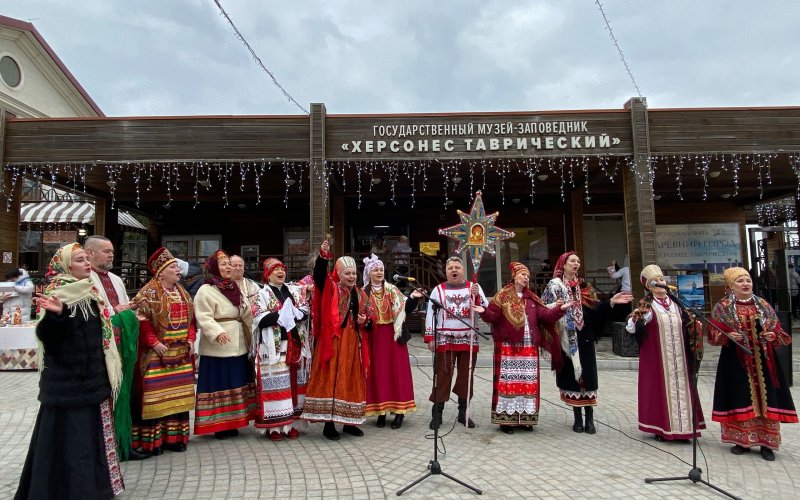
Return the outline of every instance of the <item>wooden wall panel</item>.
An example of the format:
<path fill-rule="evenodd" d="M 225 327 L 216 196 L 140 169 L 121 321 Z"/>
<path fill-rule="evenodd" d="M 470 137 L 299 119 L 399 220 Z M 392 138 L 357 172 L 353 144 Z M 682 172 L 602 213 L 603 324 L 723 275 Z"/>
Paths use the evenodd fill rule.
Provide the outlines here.
<path fill-rule="evenodd" d="M 7 193 L 6 188 L 11 186 L 10 177 L 3 168 L 1 176 L 3 189 L 0 195 L 0 256 L 7 251 L 12 253 L 12 263 L 0 263 L 0 272 L 5 273 L 18 265 L 19 256 L 20 197 L 22 190 L 22 183 L 18 182 L 13 193 Z M 0 166 L 4 161 L 4 152 L 6 148 L 5 137 L 7 121 L 7 112 L 0 107 Z M 8 204 L 8 195 L 12 195 L 12 203 Z"/>
<path fill-rule="evenodd" d="M 309 122 L 307 117 L 271 117 L 267 118 L 229 117 L 189 117 L 185 118 L 138 118 L 64 119 L 37 120 L 21 119 L 9 121 L 6 133 L 6 163 L 44 162 L 121 161 L 151 160 L 276 159 L 307 160 L 309 150 Z"/>
<path fill-rule="evenodd" d="M 326 192 L 327 187 L 325 179 L 320 175 L 325 164 L 325 148 L 326 110 L 324 104 L 314 102 L 311 106 L 309 133 L 309 156 L 310 160 L 309 179 L 310 186 L 309 194 L 310 238 L 312 252 L 324 239 L 325 235 L 329 232 L 330 222 L 330 210 L 327 197 L 330 193 Z"/>
<path fill-rule="evenodd" d="M 730 109 L 709 109 L 649 110 L 650 149 L 652 153 L 690 153 L 727 152 L 800 151 L 800 108 L 732 108 Z"/>

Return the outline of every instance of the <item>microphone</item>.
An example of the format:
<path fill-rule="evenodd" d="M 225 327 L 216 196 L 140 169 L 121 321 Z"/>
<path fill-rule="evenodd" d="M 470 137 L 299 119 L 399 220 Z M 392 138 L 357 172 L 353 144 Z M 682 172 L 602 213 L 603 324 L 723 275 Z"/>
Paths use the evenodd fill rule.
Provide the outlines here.
<path fill-rule="evenodd" d="M 403 280 L 414 282 L 416 281 L 416 279 L 412 277 L 405 276 L 398 274 L 394 274 L 392 278 L 395 282 Z"/>
<path fill-rule="evenodd" d="M 664 289 L 670 291 L 675 291 L 679 289 L 676 286 L 664 284 L 656 283 L 652 283 L 651 286 L 652 286 Z"/>

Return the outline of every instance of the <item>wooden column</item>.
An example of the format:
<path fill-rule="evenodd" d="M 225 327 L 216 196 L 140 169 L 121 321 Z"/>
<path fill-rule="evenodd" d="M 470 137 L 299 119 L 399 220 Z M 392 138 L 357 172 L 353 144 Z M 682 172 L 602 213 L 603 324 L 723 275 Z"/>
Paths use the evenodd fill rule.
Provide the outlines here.
<path fill-rule="evenodd" d="M 585 266 L 586 259 L 584 252 L 585 248 L 584 241 L 584 230 L 583 194 L 580 189 L 574 189 L 570 194 L 572 225 L 572 235 L 573 237 L 572 246 L 563 250 L 565 251 L 574 250 L 582 260 Z"/>
<path fill-rule="evenodd" d="M 630 267 L 633 295 L 640 298 L 644 292 L 639 276 L 644 266 L 656 263 L 656 225 L 653 202 L 652 182 L 648 159 L 649 151 L 648 114 L 646 98 L 632 98 L 625 105 L 625 109 L 630 110 L 631 118 L 633 151 L 635 162 L 635 173 L 627 169 L 623 169 L 623 187 L 628 248 L 630 260 Z"/>
<path fill-rule="evenodd" d="M 13 192 L 5 191 L 11 187 L 11 175 L 2 169 L 3 190 L 0 194 L 0 255 L 11 252 L 11 263 L 0 261 L 0 268 L 3 274 L 19 265 L 20 214 L 20 201 L 23 179 L 19 178 Z M 0 108 L 0 169 L 4 161 L 6 122 L 8 115 L 4 109 Z M 10 206 L 8 202 L 9 195 L 13 198 Z"/>
<path fill-rule="evenodd" d="M 343 194 L 333 193 L 330 196 L 330 202 L 332 214 L 333 226 L 333 235 L 334 241 L 332 249 L 336 258 L 345 255 L 345 248 L 348 235 L 346 231 L 345 202 Z"/>
<path fill-rule="evenodd" d="M 309 130 L 310 136 L 310 186 L 309 201 L 310 229 L 309 234 L 311 252 L 317 249 L 324 239 L 325 235 L 329 232 L 330 222 L 330 215 L 328 205 L 327 176 L 323 174 L 325 167 L 325 125 L 326 109 L 323 103 L 311 103 L 310 110 Z"/>

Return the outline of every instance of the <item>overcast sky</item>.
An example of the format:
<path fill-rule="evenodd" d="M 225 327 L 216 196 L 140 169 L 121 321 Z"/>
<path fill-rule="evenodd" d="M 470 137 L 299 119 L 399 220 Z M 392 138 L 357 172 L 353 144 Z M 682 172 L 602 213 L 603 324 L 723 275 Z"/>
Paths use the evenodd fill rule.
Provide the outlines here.
<path fill-rule="evenodd" d="M 609 37 L 600 11 L 592 0 L 535 1 L 437 0 L 368 1 L 344 0 L 220 0 L 222 4 L 261 59 L 292 96 L 306 109 L 311 102 L 324 102 L 329 113 L 385 113 L 501 111 L 619 108 L 637 93 Z M 0 0 L 0 14 L 32 22 L 107 116 L 238 114 L 296 114 L 302 112 L 287 100 L 255 62 L 211 0 Z M 676 107 L 800 105 L 800 5 L 794 2 L 604 0 L 604 9 L 636 80 L 651 108 Z"/>

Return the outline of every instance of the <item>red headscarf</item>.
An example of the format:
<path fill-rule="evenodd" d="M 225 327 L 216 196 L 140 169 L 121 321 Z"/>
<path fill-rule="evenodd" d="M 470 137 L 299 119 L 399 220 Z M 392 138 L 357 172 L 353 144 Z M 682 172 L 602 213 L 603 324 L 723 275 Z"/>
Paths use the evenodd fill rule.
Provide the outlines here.
<path fill-rule="evenodd" d="M 217 287 L 224 296 L 229 299 L 234 306 L 239 307 L 241 303 L 242 297 L 239 286 L 230 278 L 223 278 L 220 273 L 219 262 L 222 259 L 229 259 L 228 253 L 220 249 L 213 253 L 206 262 L 205 267 L 211 275 L 205 280 L 204 284 L 210 284 Z"/>
<path fill-rule="evenodd" d="M 576 251 L 568 251 L 560 256 L 554 268 L 553 273 L 553 277 L 559 278 L 563 277 L 564 273 L 564 267 L 568 258 L 572 255 L 577 255 Z"/>
<path fill-rule="evenodd" d="M 594 294 L 592 293 L 591 288 L 580 276 L 576 275 L 574 282 L 568 283 L 565 281 L 566 286 L 579 286 L 581 294 L 581 302 L 588 307 L 594 306 L 598 301 Z M 564 282 L 564 269 L 566 262 L 570 256 L 578 254 L 574 251 L 567 251 L 559 257 L 553 272 L 553 278 L 561 278 Z"/>

